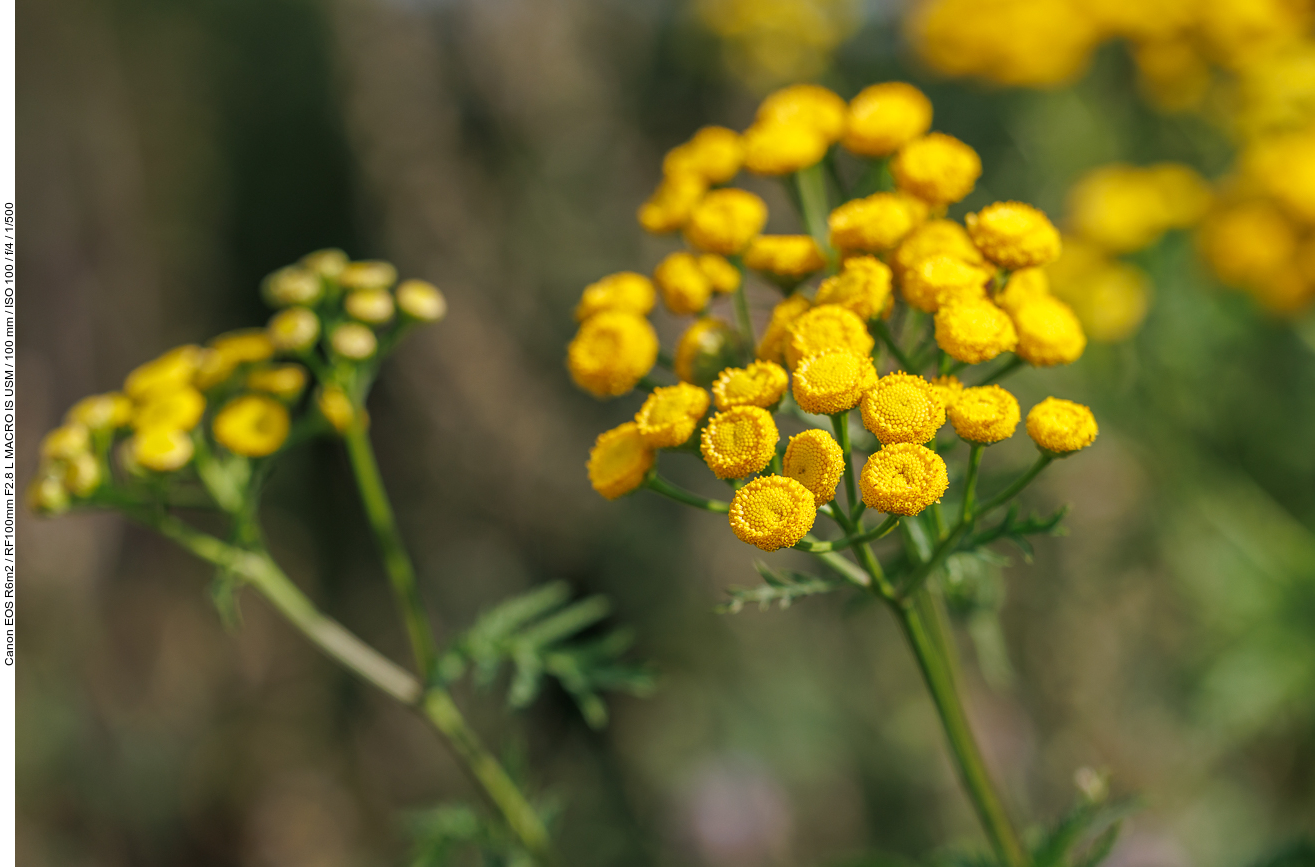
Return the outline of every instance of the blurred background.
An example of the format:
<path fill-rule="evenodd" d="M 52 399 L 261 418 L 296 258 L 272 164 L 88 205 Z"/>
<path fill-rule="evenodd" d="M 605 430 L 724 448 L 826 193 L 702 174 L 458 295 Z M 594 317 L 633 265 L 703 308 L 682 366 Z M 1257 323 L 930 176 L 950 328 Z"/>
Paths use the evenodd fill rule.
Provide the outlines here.
<path fill-rule="evenodd" d="M 986 173 L 963 209 L 1015 197 L 1062 215 L 1067 188 L 1093 165 L 1180 159 L 1214 179 L 1229 168 L 1236 144 L 1206 113 L 1162 114 L 1138 96 L 1138 69 L 1125 41 L 1084 45 L 1085 57 L 1040 90 L 938 75 L 909 48 L 900 4 L 851 0 L 192 0 L 29 0 L 20 4 L 21 465 L 32 470 L 38 439 L 80 395 L 115 387 L 130 368 L 170 346 L 265 321 L 259 279 L 310 250 L 332 245 L 438 283 L 450 299 L 449 319 L 414 336 L 384 372 L 371 405 L 379 453 L 440 634 L 451 636 L 497 600 L 554 577 L 608 596 L 662 676 L 653 697 L 612 699 L 613 725 L 594 734 L 560 692 L 513 716 L 499 693 L 458 695 L 478 726 L 540 790 L 561 798 L 560 839 L 570 865 L 873 865 L 981 840 L 947 759 L 931 705 L 895 625 L 883 612 L 827 596 L 784 611 L 714 614 L 727 586 L 756 584 L 752 554 L 718 519 L 643 495 L 607 504 L 589 488 L 583 462 L 596 434 L 635 412 L 637 396 L 602 405 L 572 388 L 562 364 L 579 290 L 611 270 L 648 270 L 678 242 L 643 235 L 633 213 L 659 180 L 662 154 L 707 122 L 743 129 L 767 88 L 816 79 L 848 97 L 876 80 L 909 79 L 933 97 L 936 126 L 979 149 Z M 1216 285 L 1183 232 L 1132 256 L 1154 283 L 1149 317 L 1130 339 L 1093 346 L 1072 368 L 1017 377 L 1024 405 L 1053 393 L 1091 403 L 1102 426 L 1098 446 L 1056 466 L 1028 496 L 1038 511 L 1071 502 L 1067 538 L 1041 540 L 1036 557 L 975 581 L 959 598 L 973 718 L 1017 814 L 1050 822 L 1073 800 L 1078 768 L 1109 772 L 1113 792 L 1145 795 L 1110 863 L 1119 867 L 1246 866 L 1315 829 L 1315 330 L 1308 310 L 1282 318 Z M 417 720 L 322 659 L 253 595 L 244 595 L 242 628 L 226 633 L 205 596 L 206 568 L 151 534 L 105 515 L 43 520 L 21 520 L 19 852 L 22 865 L 381 865 L 405 863 L 407 813 L 475 794 L 448 753 Z M 284 460 L 264 514 L 276 556 L 326 609 L 399 661 L 407 654 L 339 446 L 325 441 Z M 1019 436 L 990 453 L 989 472 L 1003 476 L 1031 459 Z M 785 195 L 771 188 L 774 228 L 790 231 Z M 752 296 L 757 317 L 771 309 L 766 290 Z"/>

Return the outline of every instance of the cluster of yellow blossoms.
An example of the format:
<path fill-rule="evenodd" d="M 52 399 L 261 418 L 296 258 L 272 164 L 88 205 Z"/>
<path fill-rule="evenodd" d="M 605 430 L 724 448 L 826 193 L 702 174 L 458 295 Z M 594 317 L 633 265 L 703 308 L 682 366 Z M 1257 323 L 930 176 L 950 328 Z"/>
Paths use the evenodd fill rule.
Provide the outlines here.
<path fill-rule="evenodd" d="M 252 477 L 248 460 L 270 457 L 295 437 L 310 435 L 326 425 L 341 432 L 365 416 L 360 404 L 379 360 L 411 324 L 442 319 L 446 304 L 439 290 L 424 281 L 410 280 L 397 284 L 396 268 L 383 261 L 350 261 L 340 250 L 323 250 L 269 276 L 264 285 L 265 300 L 279 309 L 266 327 L 222 333 L 205 345 L 181 345 L 130 372 L 119 391 L 85 397 L 68 410 L 63 424 L 42 439 L 40 471 L 30 493 L 35 509 L 54 514 L 76 505 L 120 505 L 164 495 L 169 481 L 199 480 L 222 508 L 238 508 L 242 485 Z M 303 399 L 312 375 L 318 384 L 312 401 Z"/>
<path fill-rule="evenodd" d="M 1061 235 L 1042 212 L 1022 202 L 997 202 L 967 215 L 963 224 L 944 218 L 946 207 L 971 193 L 982 167 L 975 150 L 955 138 L 931 131 L 932 105 L 922 93 L 904 82 L 868 86 L 849 103 L 818 85 L 795 85 L 769 95 L 744 134 L 709 126 L 666 155 L 663 182 L 637 215 L 642 226 L 655 233 L 681 232 L 689 248 L 669 253 L 648 277 L 631 271 L 611 275 L 586 288 L 575 313 L 581 327 L 567 350 L 567 365 L 577 385 L 599 397 L 616 397 L 641 386 L 650 393 L 632 420 L 600 435 L 587 461 L 591 484 L 609 500 L 644 486 L 707 509 L 707 501 L 674 487 L 655 472 L 660 449 L 696 453 L 717 478 L 730 481 L 736 493 L 725 509 L 736 536 L 767 551 L 801 543 L 822 508 L 834 516 L 837 485 L 851 470 L 849 410 L 858 409 L 871 443 L 857 483 L 864 507 L 895 516 L 916 516 L 946 493 L 950 477 L 935 435 L 948 419 L 961 439 L 981 446 L 1010 437 L 1022 416 L 1016 399 L 998 384 L 965 387 L 954 373 L 996 359 L 991 379 L 1020 367 L 1067 364 L 1081 356 L 1087 339 L 1073 309 L 1050 292 L 1044 268 L 1061 255 Z M 1031 410 L 1026 429 L 1046 454 L 1067 454 L 1089 445 L 1097 431 L 1089 409 L 1050 398 Z M 763 235 L 768 205 L 751 191 L 726 186 L 742 168 L 760 175 L 788 176 L 810 234 Z M 843 186 L 840 148 L 857 158 L 866 179 L 888 171 L 895 188 L 826 204 L 832 186 Z M 647 318 L 660 296 L 671 313 L 696 317 L 667 359 Z M 755 340 L 745 278 L 751 271 L 783 295 Z M 830 415 L 837 434 L 810 427 L 783 442 L 775 415 L 798 424 Z M 713 307 L 728 294 L 736 324 L 713 315 Z M 649 376 L 661 362 L 680 382 L 663 386 Z M 916 373 L 929 366 L 940 373 L 933 381 Z"/>
<path fill-rule="evenodd" d="M 701 22 L 723 41 L 725 61 L 731 73 L 752 88 L 767 89 L 788 81 L 812 78 L 827 70 L 834 50 L 856 29 L 859 22 L 858 0 L 695 0 L 694 7 Z"/>

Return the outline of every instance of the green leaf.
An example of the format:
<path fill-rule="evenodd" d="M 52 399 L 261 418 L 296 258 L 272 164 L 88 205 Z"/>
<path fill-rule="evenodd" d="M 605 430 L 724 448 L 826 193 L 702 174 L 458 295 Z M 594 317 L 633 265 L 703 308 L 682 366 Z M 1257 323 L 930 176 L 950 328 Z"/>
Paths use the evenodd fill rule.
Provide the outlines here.
<path fill-rule="evenodd" d="M 242 583 L 242 578 L 238 573 L 227 569 L 218 569 L 208 588 L 209 596 L 218 613 L 224 628 L 231 633 L 241 628 L 242 618 L 236 594 Z"/>
<path fill-rule="evenodd" d="M 715 609 L 717 613 L 736 614 L 743 610 L 745 604 L 756 603 L 760 610 L 767 610 L 774 602 L 784 610 L 800 598 L 827 593 L 847 586 L 847 582 L 785 570 L 774 570 L 759 561 L 754 565 L 766 584 L 751 588 L 730 587 L 727 592 L 731 599 Z"/>
<path fill-rule="evenodd" d="M 1115 841 L 1121 820 L 1141 807 L 1140 800 L 1133 798 L 1106 803 L 1084 800 L 1068 812 L 1034 849 L 1033 867 L 1092 867 L 1107 856 Z M 1082 859 L 1074 861 L 1073 857 L 1087 841 L 1091 841 Z"/>

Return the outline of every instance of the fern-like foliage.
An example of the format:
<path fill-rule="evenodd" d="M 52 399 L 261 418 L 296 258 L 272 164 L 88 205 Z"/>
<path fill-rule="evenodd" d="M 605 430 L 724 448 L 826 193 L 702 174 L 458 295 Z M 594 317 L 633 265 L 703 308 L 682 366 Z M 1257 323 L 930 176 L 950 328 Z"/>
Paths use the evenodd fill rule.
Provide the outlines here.
<path fill-rule="evenodd" d="M 1123 819 L 1140 808 L 1138 799 L 1121 799 L 1106 803 L 1084 799 L 1067 813 L 1040 841 L 1033 849 L 1033 867 L 1097 867 L 1109 856 L 1117 839 Z"/>
<path fill-rule="evenodd" d="M 1017 502 L 1011 504 L 1003 520 L 996 525 L 976 533 L 965 542 L 961 547 L 971 550 L 1002 539 L 1010 542 L 1020 549 L 1026 562 L 1031 562 L 1034 552 L 1032 544 L 1027 537 L 1035 535 L 1064 535 L 1066 531 L 1061 523 L 1068 510 L 1067 504 L 1048 517 L 1042 517 L 1033 514 L 1020 520 Z"/>
<path fill-rule="evenodd" d="M 746 604 L 757 604 L 760 610 L 766 610 L 774 603 L 784 610 L 801 598 L 832 592 L 848 585 L 844 581 L 805 574 L 789 570 L 774 570 L 760 561 L 754 565 L 765 583 L 753 588 L 728 587 L 729 601 L 715 608 L 718 613 L 735 614 L 743 610 Z"/>
<path fill-rule="evenodd" d="M 474 863 L 484 867 L 534 867 L 534 859 L 517 845 L 502 823 L 494 821 L 466 804 L 456 803 L 436 807 L 415 815 L 408 823 L 413 845 L 409 867 L 452 867 Z"/>

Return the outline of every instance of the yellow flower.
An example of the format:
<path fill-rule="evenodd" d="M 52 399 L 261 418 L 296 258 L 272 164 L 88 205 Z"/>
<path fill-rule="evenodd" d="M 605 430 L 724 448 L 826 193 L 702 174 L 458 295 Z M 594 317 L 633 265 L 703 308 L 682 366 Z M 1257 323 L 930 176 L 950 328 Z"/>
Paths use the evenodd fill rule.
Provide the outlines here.
<path fill-rule="evenodd" d="M 1043 212 L 1025 203 L 1009 201 L 995 203 L 965 217 L 965 221 L 970 235 L 977 246 L 988 259 L 1008 270 L 1044 265 L 1055 260 L 1061 252 L 1061 240 L 1057 230 Z"/>
<path fill-rule="evenodd" d="M 395 312 L 395 305 L 393 297 L 387 290 L 379 289 L 349 291 L 344 301 L 344 310 L 353 318 L 371 325 L 381 325 L 391 320 Z"/>
<path fill-rule="evenodd" d="M 813 493 L 797 480 L 783 476 L 771 475 L 752 480 L 737 491 L 733 497 L 729 513 L 729 521 L 733 531 L 740 540 L 769 552 L 794 545 L 810 531 L 817 517 Z"/>
<path fill-rule="evenodd" d="M 995 298 L 996 304 L 1011 313 L 1020 306 L 1037 298 L 1050 296 L 1050 285 L 1049 270 L 1040 268 L 1024 268 L 1012 272 L 1004 287 Z M 1066 244 L 1063 255 L 1052 265 L 1058 267 L 1069 254 L 1069 248 Z"/>
<path fill-rule="evenodd" d="M 780 124 L 811 129 L 820 135 L 828 145 L 840 140 L 846 128 L 848 107 L 845 101 L 835 93 L 821 86 L 809 84 L 795 84 L 770 93 L 760 105 L 755 117 L 755 124 Z"/>
<path fill-rule="evenodd" d="M 681 445 L 689 439 L 710 404 L 709 393 L 702 388 L 683 382 L 673 386 L 656 388 L 644 403 L 634 419 L 639 433 L 645 443 L 654 448 L 667 448 Z"/>
<path fill-rule="evenodd" d="M 190 385 L 201 359 L 201 348 L 194 345 L 184 345 L 171 350 L 154 360 L 139 366 L 130 373 L 124 383 L 124 392 L 134 400 L 143 400 L 155 391 L 170 391 Z"/>
<path fill-rule="evenodd" d="M 701 438 L 701 454 L 711 470 L 719 479 L 740 478 L 763 470 L 774 456 L 779 434 L 771 414 L 761 408 L 753 406 L 736 406 L 715 414 L 703 430 Z"/>
<path fill-rule="evenodd" d="M 886 446 L 869 457 L 860 475 L 860 486 L 864 503 L 870 508 L 889 514 L 911 516 L 918 515 L 930 505 L 938 501 L 948 488 L 948 475 L 945 463 L 939 455 L 924 446 L 907 441 Z"/>
<path fill-rule="evenodd" d="M 313 252 L 301 258 L 301 266 L 319 275 L 331 278 L 336 278 L 348 264 L 349 260 L 346 254 L 341 249 L 329 248 Z M 309 301 L 298 301 L 292 303 L 309 303 Z"/>
<path fill-rule="evenodd" d="M 947 255 L 932 255 L 905 272 L 901 284 L 901 293 L 908 305 L 925 312 L 934 312 L 948 302 L 985 298 L 987 284 L 992 280 L 992 273 L 985 268 Z"/>
<path fill-rule="evenodd" d="M 685 237 L 691 245 L 706 252 L 724 255 L 733 255 L 741 252 L 765 225 L 768 214 L 766 203 L 753 193 L 734 188 L 724 188 L 711 191 L 694 207 L 684 228 Z"/>
<path fill-rule="evenodd" d="M 628 422 L 599 435 L 590 453 L 587 465 L 590 482 L 594 489 L 607 500 L 615 499 L 634 490 L 642 484 L 654 463 L 655 457 L 653 449 L 645 443 L 635 422 Z"/>
<path fill-rule="evenodd" d="M 573 379 L 578 386 L 598 397 L 618 396 L 629 392 L 641 378 L 648 373 L 656 362 L 658 351 L 658 338 L 652 326 L 644 317 L 622 311 L 605 311 L 586 319 L 568 348 L 567 365 Z"/>
<path fill-rule="evenodd" d="M 1237 287 L 1252 285 L 1279 271 L 1292 258 L 1297 245 L 1296 231 L 1280 211 L 1268 202 L 1251 202 L 1225 207 L 1211 214 L 1201 228 L 1199 241 L 1202 254 L 1222 282 Z"/>
<path fill-rule="evenodd" d="M 898 193 L 883 192 L 842 204 L 832 211 L 828 219 L 831 245 L 845 251 L 880 252 L 894 247 L 926 217 L 926 207 L 915 199 Z"/>
<path fill-rule="evenodd" d="M 1132 46 L 1132 56 L 1137 69 L 1139 89 L 1149 102 L 1163 112 L 1180 112 L 1200 106 L 1212 86 L 1212 69 L 1189 32 L 1173 36 L 1142 41 Z"/>
<path fill-rule="evenodd" d="M 785 356 L 788 368 L 793 370 L 803 358 L 829 348 L 846 348 L 860 355 L 869 355 L 875 343 L 863 320 L 847 308 L 832 304 L 827 304 L 814 307 L 796 318 L 790 325 L 785 345 Z"/>
<path fill-rule="evenodd" d="M 339 434 L 346 433 L 357 419 L 357 410 L 344 390 L 337 386 L 328 386 L 320 389 L 316 396 L 316 404 L 321 414 Z M 363 408 L 359 410 L 362 424 L 368 424 L 368 415 Z"/>
<path fill-rule="evenodd" d="M 153 427 L 139 430 L 129 441 L 128 454 L 134 464 L 158 472 L 171 472 L 180 469 L 192 459 L 194 452 L 194 444 L 188 433 L 179 429 L 167 427 Z"/>
<path fill-rule="evenodd" d="M 277 349 L 283 352 L 299 353 L 308 350 L 314 346 L 320 331 L 320 321 L 314 312 L 305 307 L 291 307 L 274 315 L 269 322 L 267 327 L 271 340 Z"/>
<path fill-rule="evenodd" d="M 208 390 L 226 380 L 239 365 L 267 360 L 274 355 L 275 347 L 266 329 L 243 329 L 226 333 L 211 340 L 208 348 L 202 351 L 199 364 L 194 379 L 195 386 L 202 390 Z"/>
<path fill-rule="evenodd" d="M 972 191 L 982 170 L 981 158 L 970 146 L 951 136 L 940 133 L 932 133 L 904 144 L 890 163 L 890 170 L 899 189 L 916 196 L 934 206 L 941 206 L 960 201 Z"/>
<path fill-rule="evenodd" d="M 712 283 L 699 264 L 695 255 L 685 251 L 677 251 L 668 255 L 659 263 L 654 272 L 654 280 L 661 292 L 664 303 L 676 315 L 698 314 L 706 308 L 712 296 Z"/>
<path fill-rule="evenodd" d="M 743 256 L 745 267 L 791 278 L 802 278 L 827 266 L 825 256 L 816 241 L 809 235 L 759 235 L 751 241 Z"/>
<path fill-rule="evenodd" d="M 889 373 L 880 378 L 875 386 L 865 393 L 861 402 L 863 424 L 882 444 L 907 443 L 924 443 L 932 440 L 946 419 L 945 406 L 931 384 L 922 377 L 901 372 Z"/>
<path fill-rule="evenodd" d="M 1283 268 L 1264 279 L 1258 280 L 1246 287 L 1250 295 L 1264 308 L 1270 312 L 1280 315 L 1291 316 L 1301 312 L 1315 296 L 1315 285 L 1298 267 L 1294 265 Z"/>
<path fill-rule="evenodd" d="M 722 410 L 735 406 L 745 405 L 770 408 L 779 402 L 788 384 L 788 373 L 778 364 L 771 361 L 754 361 L 745 368 L 727 368 L 720 373 L 712 386 L 712 391 L 717 409 Z"/>
<path fill-rule="evenodd" d="M 770 319 L 757 348 L 756 353 L 757 358 L 782 364 L 785 359 L 785 345 L 789 338 L 789 330 L 795 320 L 812 306 L 811 300 L 801 293 L 795 293 L 775 305 Z"/>
<path fill-rule="evenodd" d="M 970 238 L 966 230 L 959 224 L 950 220 L 938 219 L 923 223 L 913 230 L 897 248 L 891 261 L 892 271 L 901 282 L 907 272 L 931 256 L 942 255 L 973 265 L 983 265 L 985 260 Z"/>
<path fill-rule="evenodd" d="M 301 394 L 307 383 L 307 375 L 304 368 L 295 364 L 283 364 L 253 370 L 248 375 L 246 382 L 247 388 L 273 394 L 285 400 L 294 400 Z"/>
<path fill-rule="evenodd" d="M 947 409 L 947 414 L 949 408 L 964 390 L 964 386 L 958 378 L 952 375 L 942 375 L 930 381 L 933 393 Z"/>
<path fill-rule="evenodd" d="M 1150 281 L 1145 272 L 1133 265 L 1118 260 L 1103 260 L 1089 271 L 1063 283 L 1056 280 L 1056 296 L 1070 304 L 1089 338 L 1099 342 L 1114 342 L 1124 339 L 1133 333 L 1144 319 L 1149 305 Z"/>
<path fill-rule="evenodd" d="M 1025 361 L 1036 366 L 1048 366 L 1071 363 L 1079 358 L 1085 349 L 1086 338 L 1080 323 L 1070 307 L 1055 297 L 1041 297 L 1025 303 L 1010 311 L 1018 336 L 1016 354 Z"/>
<path fill-rule="evenodd" d="M 795 172 L 820 162 L 826 154 L 829 145 L 824 136 L 812 128 L 796 125 L 756 123 L 744 132 L 745 157 L 744 168 L 752 173 L 771 176 L 784 175 Z"/>
<path fill-rule="evenodd" d="M 809 413 L 831 415 L 851 409 L 858 404 L 864 393 L 877 383 L 877 374 L 871 358 L 843 348 L 834 348 L 821 351 L 801 359 L 794 372 L 793 395 L 800 408 Z"/>
<path fill-rule="evenodd" d="M 640 224 L 646 231 L 655 234 L 664 234 L 676 231 L 685 226 L 693 210 L 707 191 L 707 184 L 702 178 L 690 175 L 666 176 L 653 194 L 638 210 L 637 217 Z"/>
<path fill-rule="evenodd" d="M 946 413 L 956 432 L 961 438 L 970 442 L 987 444 L 999 442 L 1012 436 L 1020 419 L 1020 409 L 1016 398 L 1000 385 L 989 385 L 963 389 Z"/>
<path fill-rule="evenodd" d="M 610 310 L 626 312 L 641 316 L 647 315 L 654 307 L 656 294 L 653 283 L 647 276 L 631 271 L 623 271 L 606 276 L 586 287 L 575 310 L 575 317 L 578 322 L 582 322 L 597 313 Z"/>
<path fill-rule="evenodd" d="M 918 88 L 903 82 L 887 82 L 867 86 L 850 102 L 848 123 L 842 143 L 850 152 L 869 157 L 881 157 L 893 153 L 906 143 L 926 133 L 931 124 L 933 108 L 930 101 Z"/>
<path fill-rule="evenodd" d="M 782 462 L 783 475 L 798 481 L 813 494 L 815 507 L 819 507 L 834 499 L 837 486 L 845 470 L 845 455 L 830 433 L 821 429 L 810 429 L 790 438 Z"/>
<path fill-rule="evenodd" d="M 427 281 L 416 279 L 407 279 L 396 288 L 396 304 L 404 315 L 421 322 L 435 322 L 444 318 L 447 310 L 447 304 L 444 296 L 438 288 Z"/>
<path fill-rule="evenodd" d="M 45 515 L 60 515 L 70 507 L 68 492 L 63 481 L 59 476 L 48 472 L 32 482 L 27 491 L 27 497 L 30 508 L 35 512 Z"/>
<path fill-rule="evenodd" d="M 708 386 L 721 371 L 735 362 L 740 356 L 740 342 L 738 334 L 730 325 L 716 318 L 706 317 L 695 321 L 682 335 L 676 346 L 673 369 L 678 378 L 683 381 L 701 386 Z"/>
<path fill-rule="evenodd" d="M 187 431 L 196 426 L 204 413 L 206 402 L 201 393 L 189 386 L 167 392 L 155 392 L 141 405 L 136 409 L 132 423 L 137 430 L 158 427 L 170 428 Z"/>
<path fill-rule="evenodd" d="M 817 304 L 834 304 L 847 308 L 865 321 L 888 315 L 893 303 L 890 268 L 874 256 L 853 256 L 844 260 L 840 273 L 822 281 L 816 295 Z"/>
<path fill-rule="evenodd" d="M 288 411 L 283 404 L 267 396 L 247 394 L 230 401 L 215 417 L 212 425 L 215 441 L 235 454 L 251 457 L 264 457 L 278 450 L 286 440 L 289 432 L 290 422 Z"/>
<path fill-rule="evenodd" d="M 351 262 L 346 264 L 338 274 L 337 279 L 342 286 L 349 290 L 386 289 L 392 286 L 397 280 L 397 270 L 390 262 L 377 260 Z"/>
<path fill-rule="evenodd" d="M 1094 416 L 1088 407 L 1068 400 L 1049 397 L 1030 409 L 1027 419 L 1027 430 L 1029 435 L 1039 447 L 1046 451 L 1057 454 L 1067 454 L 1089 446 L 1096 438 L 1098 429 Z"/>
<path fill-rule="evenodd" d="M 977 364 L 994 358 L 1003 352 L 1013 350 L 1018 342 L 1018 335 L 1009 316 L 989 300 L 983 299 L 955 299 L 939 307 L 935 317 L 935 338 L 939 347 L 958 361 Z"/>
<path fill-rule="evenodd" d="M 1210 190 L 1201 177 L 1188 167 L 1167 163 L 1142 169 L 1118 163 L 1100 167 L 1085 174 L 1069 192 L 1067 203 L 1070 224 L 1080 236 L 1111 252 L 1129 252 L 1146 247 L 1168 229 L 1192 225 L 1202 217 L 1210 201 Z"/>
<path fill-rule="evenodd" d="M 89 451 L 91 442 L 88 428 L 81 424 L 73 423 L 58 427 L 48 432 L 42 440 L 40 446 L 41 457 L 46 460 L 66 460 Z"/>
<path fill-rule="evenodd" d="M 284 307 L 294 305 L 312 305 L 320 299 L 323 289 L 320 275 L 314 271 L 295 266 L 288 266 L 274 272 L 265 278 L 262 287 L 263 294 L 267 303 L 274 307 Z"/>
<path fill-rule="evenodd" d="M 697 131 L 689 141 L 669 151 L 663 160 L 663 171 L 666 176 L 688 175 L 700 178 L 708 185 L 728 183 L 737 174 L 744 159 L 744 146 L 738 134 L 730 129 L 718 126 L 706 126 Z"/>
<path fill-rule="evenodd" d="M 100 462 L 91 453 L 82 453 L 69 459 L 65 468 L 63 482 L 68 491 L 77 497 L 84 498 L 89 496 L 99 487 L 102 477 Z"/>
<path fill-rule="evenodd" d="M 352 322 L 337 325 L 329 336 L 329 342 L 334 352 L 343 357 L 355 361 L 361 361 L 373 356 L 378 347 L 378 342 L 373 332 L 366 326 Z"/>
<path fill-rule="evenodd" d="M 713 292 L 717 294 L 727 294 L 735 291 L 741 284 L 742 276 L 738 268 L 723 256 L 712 254 L 702 254 L 697 257 L 699 265 L 712 284 Z"/>
<path fill-rule="evenodd" d="M 132 414 L 132 402 L 125 396 L 117 391 L 103 394 L 89 396 L 78 401 L 65 415 L 66 423 L 83 425 L 87 428 L 94 431 L 119 429 L 130 423 Z"/>

